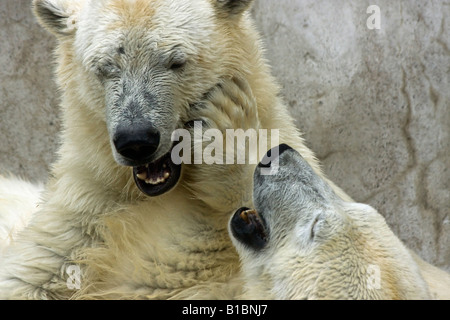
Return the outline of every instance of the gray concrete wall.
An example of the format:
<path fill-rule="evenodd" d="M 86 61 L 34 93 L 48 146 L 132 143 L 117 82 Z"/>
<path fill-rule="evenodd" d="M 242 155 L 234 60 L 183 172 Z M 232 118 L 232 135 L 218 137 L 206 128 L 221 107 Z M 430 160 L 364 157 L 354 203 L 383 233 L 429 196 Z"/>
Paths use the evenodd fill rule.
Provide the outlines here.
<path fill-rule="evenodd" d="M 0 168 L 33 180 L 41 180 L 46 178 L 49 164 L 53 161 L 57 143 L 59 126 L 58 115 L 58 94 L 53 78 L 52 49 L 55 43 L 50 35 L 37 24 L 30 9 L 31 0 L 0 0 L 0 164 Z"/>
<path fill-rule="evenodd" d="M 324 171 L 356 200 L 373 205 L 384 215 L 396 234 L 411 248 L 428 261 L 450 271 L 450 5 L 450 1 L 412 1 L 310 0 L 256 0 L 253 13 L 267 47 L 267 57 L 273 67 L 273 74 L 280 80 L 285 100 L 310 146 L 323 162 Z M 0 167 L 33 180 L 45 179 L 49 165 L 54 160 L 60 124 L 58 118 L 58 93 L 52 79 L 52 49 L 55 43 L 51 37 L 37 25 L 29 9 L 30 0 L 1 0 L 0 8 Z M 365 12 L 370 4 L 377 4 L 381 10 L 381 30 L 368 30 L 366 22 L 370 15 Z"/>

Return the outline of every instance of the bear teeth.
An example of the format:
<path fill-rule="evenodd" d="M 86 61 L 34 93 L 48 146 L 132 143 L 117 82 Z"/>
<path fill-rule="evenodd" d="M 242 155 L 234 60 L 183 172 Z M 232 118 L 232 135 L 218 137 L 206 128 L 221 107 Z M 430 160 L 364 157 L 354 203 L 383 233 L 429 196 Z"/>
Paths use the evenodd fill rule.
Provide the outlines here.
<path fill-rule="evenodd" d="M 147 172 L 143 172 L 141 173 L 140 173 L 136 175 L 138 179 L 143 180 L 147 180 Z"/>
<path fill-rule="evenodd" d="M 170 173 L 169 172 L 165 171 L 163 177 L 151 178 L 147 178 L 147 174 L 145 172 L 145 178 L 143 179 L 137 175 L 138 178 L 145 181 L 146 184 L 156 185 L 158 184 L 165 183 L 168 178 L 170 177 Z M 144 175 L 141 176 L 144 177 Z"/>
<path fill-rule="evenodd" d="M 256 210 L 252 209 L 248 209 L 250 210 L 246 210 L 242 212 L 241 212 L 240 216 L 246 223 L 250 223 L 250 220 L 249 215 L 252 215 L 258 217 Z"/>

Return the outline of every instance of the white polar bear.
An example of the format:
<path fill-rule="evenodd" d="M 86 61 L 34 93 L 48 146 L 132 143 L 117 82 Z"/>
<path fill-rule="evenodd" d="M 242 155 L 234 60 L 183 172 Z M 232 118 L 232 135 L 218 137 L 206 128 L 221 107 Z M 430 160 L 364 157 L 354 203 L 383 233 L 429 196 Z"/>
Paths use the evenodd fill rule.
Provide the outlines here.
<path fill-rule="evenodd" d="M 254 172 L 254 201 L 255 209 L 241 208 L 231 218 L 229 226 L 230 235 L 240 255 L 242 266 L 242 277 L 245 284 L 244 297 L 253 299 L 450 299 L 450 275 L 426 263 L 408 250 L 392 232 L 381 215 L 370 206 L 342 200 L 296 151 L 284 144 L 276 148 L 279 158 L 266 165 L 260 164 Z M 262 170 L 273 169 L 272 174 L 261 174 Z"/>
<path fill-rule="evenodd" d="M 6 249 L 17 235 L 28 223 L 32 216 L 39 208 L 40 196 L 45 187 L 40 183 L 34 184 L 19 178 L 11 176 L 4 176 L 0 175 L 0 206 L 1 210 L 0 219 L 0 257 L 4 249 Z"/>
<path fill-rule="evenodd" d="M 237 207 L 251 204 L 253 164 L 236 165 L 176 164 L 170 159 L 174 144 L 171 138 L 174 131 L 188 127 L 191 121 L 201 119 L 212 128 L 224 133 L 229 129 L 279 130 L 279 142 L 292 144 L 318 170 L 319 165 L 312 152 L 305 145 L 280 96 L 278 87 L 263 56 L 261 42 L 250 17 L 250 0 L 33 0 L 33 8 L 39 22 L 56 37 L 57 80 L 61 94 L 61 144 L 38 208 L 27 225 L 4 251 L 0 260 L 0 298 L 18 299 L 125 298 L 235 298 L 240 292 L 241 286 L 237 279 L 240 262 L 226 230 L 229 216 Z M 0 216 L 8 212 L 0 203 Z M 346 195 L 336 187 L 336 192 Z M 11 195 L 0 195 L 6 199 Z"/>

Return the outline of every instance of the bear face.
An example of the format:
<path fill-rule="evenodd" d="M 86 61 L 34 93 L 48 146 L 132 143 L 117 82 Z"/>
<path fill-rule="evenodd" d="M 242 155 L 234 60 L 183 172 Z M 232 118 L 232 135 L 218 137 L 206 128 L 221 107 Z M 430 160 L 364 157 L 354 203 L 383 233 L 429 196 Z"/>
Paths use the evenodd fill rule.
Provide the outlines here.
<path fill-rule="evenodd" d="M 330 187 L 309 165 L 298 152 L 284 144 L 271 150 L 266 157 L 273 159 L 270 163 L 263 159 L 256 169 L 254 175 L 254 210 L 243 208 L 237 210 L 230 220 L 229 231 L 241 259 L 247 298 L 306 299 L 373 299 L 378 298 L 389 299 L 413 297 L 427 297 L 428 293 L 418 270 L 407 251 L 387 226 L 382 216 L 374 209 L 368 205 L 342 201 Z M 274 157 L 273 152 L 279 153 L 278 159 Z"/>
<path fill-rule="evenodd" d="M 172 133 L 191 119 L 189 113 L 195 104 L 216 86 L 242 69 L 242 56 L 233 49 L 246 47 L 233 42 L 242 41 L 234 35 L 242 31 L 246 13 L 251 0 L 204 0 L 182 1 L 158 0 L 154 1 L 138 0 L 35 0 L 32 5 L 40 22 L 59 39 L 58 57 L 59 61 L 58 75 L 66 98 L 77 102 L 77 107 L 84 107 L 108 132 L 112 155 L 119 165 L 134 167 L 134 179 L 138 187 L 147 195 L 156 196 L 165 193 L 175 186 L 180 177 L 181 169 L 170 160 L 170 153 L 173 147 Z"/>

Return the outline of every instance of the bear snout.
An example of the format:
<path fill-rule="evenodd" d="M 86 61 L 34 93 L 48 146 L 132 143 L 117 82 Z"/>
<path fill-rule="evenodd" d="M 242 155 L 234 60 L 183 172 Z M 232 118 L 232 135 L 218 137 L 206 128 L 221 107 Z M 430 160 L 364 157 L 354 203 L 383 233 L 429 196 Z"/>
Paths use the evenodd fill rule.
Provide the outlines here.
<path fill-rule="evenodd" d="M 150 123 L 139 123 L 141 124 L 129 126 L 119 125 L 112 140 L 118 154 L 130 161 L 134 163 L 135 166 L 144 164 L 150 161 L 158 149 L 160 142 L 160 132 Z"/>

